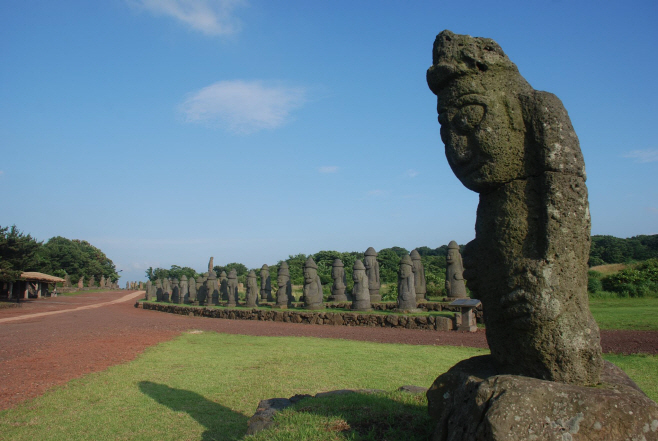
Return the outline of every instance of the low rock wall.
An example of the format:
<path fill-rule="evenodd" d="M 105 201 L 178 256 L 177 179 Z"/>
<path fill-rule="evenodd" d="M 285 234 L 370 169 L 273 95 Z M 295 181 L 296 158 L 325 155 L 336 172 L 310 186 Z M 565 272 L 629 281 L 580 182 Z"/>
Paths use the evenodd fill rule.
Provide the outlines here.
<path fill-rule="evenodd" d="M 143 302 L 135 305 L 147 310 L 152 310 L 182 315 L 189 315 L 213 318 L 268 321 L 325 325 L 350 326 L 383 327 L 448 331 L 455 328 L 455 320 L 447 317 L 398 315 L 394 314 L 361 314 L 354 312 L 334 312 L 252 309 L 248 310 L 238 309 L 227 309 L 196 307 L 162 303 L 147 303 Z"/>

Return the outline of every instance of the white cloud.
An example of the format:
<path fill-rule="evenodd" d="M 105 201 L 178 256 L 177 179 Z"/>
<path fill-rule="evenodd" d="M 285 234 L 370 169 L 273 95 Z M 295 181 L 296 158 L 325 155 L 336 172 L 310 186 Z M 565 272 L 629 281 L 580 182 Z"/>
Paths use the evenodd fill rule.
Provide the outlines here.
<path fill-rule="evenodd" d="M 323 166 L 318 169 L 320 173 L 337 173 L 338 171 L 338 167 L 336 166 Z"/>
<path fill-rule="evenodd" d="M 156 15 L 163 15 L 175 18 L 196 30 L 208 35 L 228 35 L 240 31 L 240 23 L 233 15 L 234 10 L 247 2 L 243 0 L 126 0 L 129 5 L 146 10 Z"/>
<path fill-rule="evenodd" d="M 420 174 L 418 171 L 411 169 L 410 169 L 406 171 L 406 176 L 410 178 L 414 178 Z"/>
<path fill-rule="evenodd" d="M 642 163 L 654 162 L 658 161 L 658 149 L 648 149 L 644 150 L 636 150 L 629 152 L 623 156 L 627 158 L 635 159 L 635 161 L 633 162 Z"/>
<path fill-rule="evenodd" d="M 306 100 L 306 89 L 301 87 L 290 87 L 279 85 L 266 85 L 260 81 L 250 81 L 235 80 L 231 81 L 220 81 L 191 94 L 181 106 L 186 122 L 202 123 L 212 126 L 220 126 L 237 133 L 249 133 L 264 129 L 274 129 L 286 123 L 290 118 L 291 111 L 302 106 Z"/>

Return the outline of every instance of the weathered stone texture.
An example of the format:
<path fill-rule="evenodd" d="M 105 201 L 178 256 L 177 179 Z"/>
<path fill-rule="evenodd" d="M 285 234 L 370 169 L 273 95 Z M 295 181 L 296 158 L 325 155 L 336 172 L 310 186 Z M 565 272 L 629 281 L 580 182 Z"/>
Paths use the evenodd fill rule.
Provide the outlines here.
<path fill-rule="evenodd" d="M 412 262 L 412 268 L 414 275 L 414 282 L 415 286 L 416 298 L 417 303 L 421 302 L 426 300 L 426 281 L 425 272 L 421 257 L 418 251 L 415 248 L 410 254 Z"/>
<path fill-rule="evenodd" d="M 409 255 L 404 255 L 400 261 L 398 275 L 398 292 L 397 305 L 399 310 L 404 311 L 418 311 L 417 306 L 413 268 L 411 259 Z"/>
<path fill-rule="evenodd" d="M 261 300 L 269 302 L 274 301 L 271 290 L 271 278 L 268 265 L 264 264 L 260 270 L 261 286 L 260 292 Z"/>
<path fill-rule="evenodd" d="M 466 187 L 480 194 L 476 225 L 476 237 L 464 250 L 465 277 L 473 297 L 482 300 L 489 346 L 500 372 L 576 384 L 597 384 L 602 364 L 598 328 L 589 311 L 587 292 L 587 263 L 590 244 L 590 222 L 584 164 L 577 137 L 567 113 L 559 99 L 550 93 L 535 90 L 525 81 L 497 43 L 490 39 L 472 37 L 444 31 L 437 36 L 433 51 L 433 65 L 427 72 L 428 84 L 437 97 L 441 137 L 445 145 L 447 159 L 454 173 Z"/>
<path fill-rule="evenodd" d="M 549 440 L 554 441 L 577 440 L 601 441 L 620 440 L 658 440 L 658 406 L 641 392 L 625 373 L 611 363 L 606 362 L 601 377 L 602 383 L 595 387 L 591 387 L 547 381 L 528 377 L 509 375 L 498 375 L 491 356 L 480 356 L 465 360 L 452 367 L 448 372 L 438 377 L 427 393 L 429 413 L 437 423 L 433 441 Z"/>
<path fill-rule="evenodd" d="M 248 274 L 247 279 L 245 299 L 246 303 L 245 306 L 250 307 L 254 307 L 258 305 L 258 297 L 259 293 L 256 273 L 252 269 Z"/>
<path fill-rule="evenodd" d="M 332 270 L 331 275 L 333 282 L 331 289 L 331 295 L 328 300 L 331 302 L 343 302 L 348 301 L 345 291 L 346 291 L 346 276 L 343 262 L 339 259 L 335 259 L 332 265 Z"/>
<path fill-rule="evenodd" d="M 463 274 L 463 265 L 461 255 L 459 252 L 459 246 L 455 241 L 451 241 L 448 246 L 448 252 L 446 258 L 446 269 L 445 286 L 447 298 L 467 298 L 468 296 L 466 291 L 465 282 Z"/>
<path fill-rule="evenodd" d="M 238 278 L 236 268 L 231 269 L 228 275 L 227 285 L 228 303 L 228 307 L 233 307 L 238 305 Z"/>
<path fill-rule="evenodd" d="M 288 308 L 292 303 L 292 287 L 290 279 L 289 268 L 288 264 L 284 260 L 280 265 L 278 269 L 277 280 L 277 284 L 278 288 L 277 292 L 276 307 L 281 308 Z"/>

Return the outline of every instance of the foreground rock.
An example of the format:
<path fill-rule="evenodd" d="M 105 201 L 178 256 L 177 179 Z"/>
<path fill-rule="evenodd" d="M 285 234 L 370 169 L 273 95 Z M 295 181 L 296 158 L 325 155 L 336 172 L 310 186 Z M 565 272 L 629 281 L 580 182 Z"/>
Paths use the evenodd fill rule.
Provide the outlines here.
<path fill-rule="evenodd" d="M 430 415 L 438 422 L 432 441 L 495 440 L 553 440 L 557 441 L 574 440 L 602 441 L 607 440 L 658 440 L 658 406 L 644 394 L 622 370 L 606 361 L 602 375 L 602 383 L 594 387 L 581 386 L 510 375 L 496 375 L 491 356 L 481 356 L 462 361 L 437 378 L 427 394 Z"/>

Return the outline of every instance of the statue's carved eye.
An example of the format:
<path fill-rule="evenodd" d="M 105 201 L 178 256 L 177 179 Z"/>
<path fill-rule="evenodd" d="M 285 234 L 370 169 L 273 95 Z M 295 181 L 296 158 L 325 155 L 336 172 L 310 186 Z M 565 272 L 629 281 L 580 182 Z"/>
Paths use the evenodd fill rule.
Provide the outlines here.
<path fill-rule="evenodd" d="M 452 120 L 453 126 L 458 130 L 462 132 L 472 132 L 483 120 L 485 113 L 485 106 L 478 104 L 471 104 L 463 107 L 456 113 Z"/>

